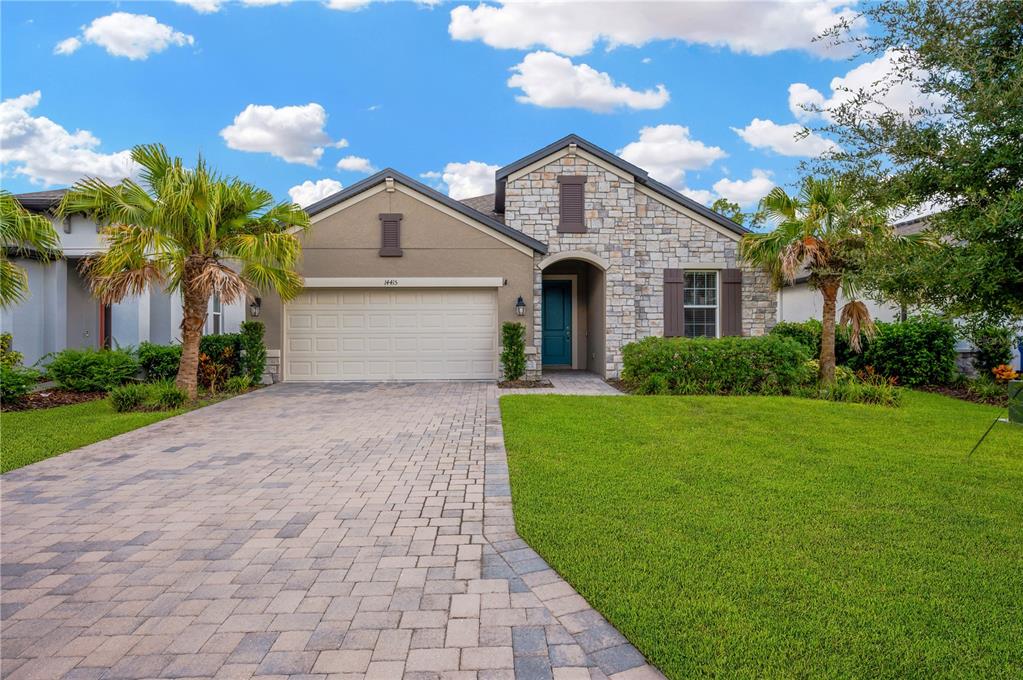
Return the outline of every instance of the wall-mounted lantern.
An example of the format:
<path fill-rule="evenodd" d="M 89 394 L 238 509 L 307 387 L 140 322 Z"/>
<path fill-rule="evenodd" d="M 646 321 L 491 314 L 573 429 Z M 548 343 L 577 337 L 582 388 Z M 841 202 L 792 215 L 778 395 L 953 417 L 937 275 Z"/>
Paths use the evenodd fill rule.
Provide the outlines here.
<path fill-rule="evenodd" d="M 525 303 L 523 297 L 519 296 L 516 302 L 515 307 L 517 316 L 524 316 L 525 312 Z"/>
<path fill-rule="evenodd" d="M 257 297 L 256 297 L 249 306 L 250 317 L 257 318 L 260 316 L 261 308 L 261 298 Z"/>

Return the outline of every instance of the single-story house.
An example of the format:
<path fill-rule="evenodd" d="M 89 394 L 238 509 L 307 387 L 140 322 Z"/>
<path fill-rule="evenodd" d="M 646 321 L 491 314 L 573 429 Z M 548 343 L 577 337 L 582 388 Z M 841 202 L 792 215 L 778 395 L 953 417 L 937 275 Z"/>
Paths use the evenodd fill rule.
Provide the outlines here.
<path fill-rule="evenodd" d="M 308 207 L 313 227 L 302 235 L 304 291 L 286 304 L 273 294 L 263 294 L 257 308 L 245 310 L 265 322 L 270 370 L 283 381 L 491 379 L 499 377 L 500 325 L 515 320 L 526 325 L 527 377 L 538 377 L 545 368 L 580 368 L 611 379 L 621 374 L 623 345 L 646 336 L 697 336 L 756 335 L 765 333 L 777 319 L 777 298 L 765 273 L 740 263 L 737 246 L 746 229 L 650 177 L 646 171 L 577 136 L 569 135 L 496 171 L 494 194 L 457 201 L 398 171 L 387 168 Z"/>
<path fill-rule="evenodd" d="M 35 363 L 50 353 L 69 348 L 87 348 L 135 346 L 144 341 L 165 344 L 179 341 L 182 310 L 180 295 L 153 288 L 143 294 L 112 305 L 104 305 L 92 296 L 80 266 L 84 260 L 103 251 L 106 246 L 95 223 L 81 214 L 62 219 L 54 214 L 67 189 L 15 194 L 16 199 L 27 209 L 47 216 L 52 222 L 60 238 L 64 258 L 49 262 L 41 262 L 30 257 L 15 258 L 16 264 L 27 271 L 29 294 L 21 303 L 0 310 L 0 330 L 13 334 L 13 348 L 23 354 L 26 365 Z M 237 331 L 244 318 L 244 300 L 225 306 L 214 298 L 211 303 L 205 331 L 212 333 Z"/>

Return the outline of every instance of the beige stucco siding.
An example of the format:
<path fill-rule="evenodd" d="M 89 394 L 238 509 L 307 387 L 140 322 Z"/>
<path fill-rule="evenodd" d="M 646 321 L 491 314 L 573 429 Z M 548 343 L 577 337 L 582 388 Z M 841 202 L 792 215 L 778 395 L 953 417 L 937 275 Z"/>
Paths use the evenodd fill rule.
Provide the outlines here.
<path fill-rule="evenodd" d="M 532 303 L 532 255 L 496 236 L 487 226 L 476 227 L 414 196 L 397 191 L 380 191 L 316 222 L 303 237 L 303 253 L 299 271 L 305 278 L 348 277 L 498 277 L 508 282 L 497 289 L 498 322 L 520 321 L 527 325 L 527 338 L 531 334 L 532 315 L 528 308 Z M 261 321 L 265 322 L 267 348 L 276 350 L 283 347 L 283 307 L 278 296 L 266 293 L 262 298 Z M 380 213 L 399 213 L 403 215 L 401 226 L 402 257 L 383 257 L 379 255 L 381 232 L 379 217 Z M 527 303 L 526 317 L 516 317 L 515 302 L 520 295 Z"/>

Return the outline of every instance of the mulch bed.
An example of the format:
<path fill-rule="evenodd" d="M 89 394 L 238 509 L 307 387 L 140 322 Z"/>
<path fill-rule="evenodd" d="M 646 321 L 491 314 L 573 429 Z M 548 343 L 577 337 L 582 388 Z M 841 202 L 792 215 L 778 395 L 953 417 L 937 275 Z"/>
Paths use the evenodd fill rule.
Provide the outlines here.
<path fill-rule="evenodd" d="M 1008 397 L 984 398 L 971 393 L 966 388 L 939 386 L 923 386 L 916 388 L 922 391 L 934 393 L 970 402 L 1005 407 L 1008 403 Z"/>
<path fill-rule="evenodd" d="M 16 403 L 2 405 L 2 411 L 20 411 L 50 408 L 86 402 L 106 397 L 106 392 L 78 392 L 57 388 L 49 390 L 45 390 L 28 394 L 25 398 Z"/>
<path fill-rule="evenodd" d="M 550 388 L 554 386 L 549 379 L 544 378 L 539 380 L 526 380 L 522 379 L 513 381 L 502 381 L 498 382 L 498 387 L 504 389 L 529 389 Z"/>

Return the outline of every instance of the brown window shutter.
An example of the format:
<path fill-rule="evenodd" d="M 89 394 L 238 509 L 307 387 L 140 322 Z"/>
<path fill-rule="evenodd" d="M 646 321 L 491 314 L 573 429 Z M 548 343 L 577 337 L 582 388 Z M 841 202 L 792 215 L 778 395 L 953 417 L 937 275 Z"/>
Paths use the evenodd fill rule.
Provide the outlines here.
<path fill-rule="evenodd" d="M 684 335 L 683 312 L 684 271 L 680 269 L 664 269 L 663 274 L 664 301 L 663 305 L 664 327 L 664 337 L 680 337 Z"/>
<path fill-rule="evenodd" d="M 402 253 L 400 237 L 400 226 L 402 218 L 402 214 L 380 214 L 379 218 L 381 222 L 381 247 L 379 253 L 380 257 L 402 257 Z"/>
<path fill-rule="evenodd" d="M 558 179 L 560 187 L 560 218 L 558 228 L 559 233 L 586 233 L 585 218 L 585 188 L 586 176 L 560 176 Z"/>
<path fill-rule="evenodd" d="M 726 269 L 721 271 L 721 306 L 720 310 L 721 324 L 721 336 L 742 336 L 742 271 L 738 269 Z"/>

